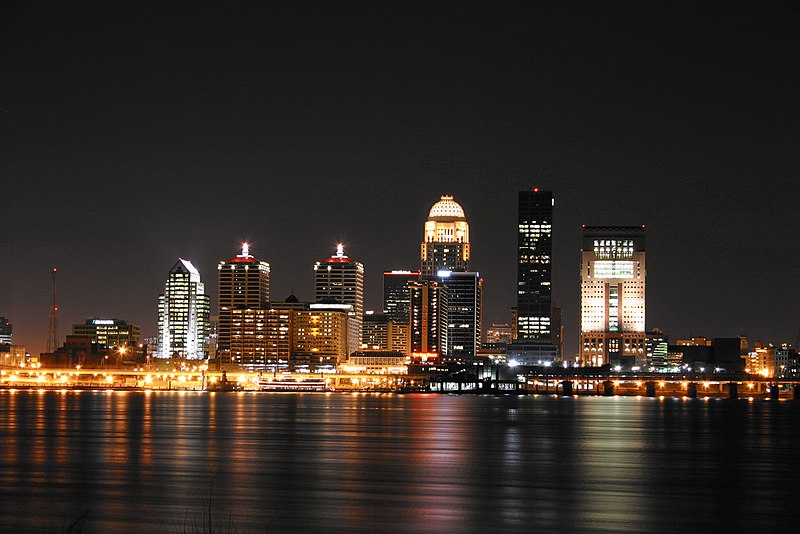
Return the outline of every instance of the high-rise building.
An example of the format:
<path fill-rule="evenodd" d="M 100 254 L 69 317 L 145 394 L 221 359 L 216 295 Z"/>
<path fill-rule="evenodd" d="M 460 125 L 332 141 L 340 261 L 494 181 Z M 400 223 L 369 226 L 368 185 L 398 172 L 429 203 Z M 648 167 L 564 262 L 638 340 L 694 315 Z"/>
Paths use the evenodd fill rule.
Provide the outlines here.
<path fill-rule="evenodd" d="M 383 311 L 394 323 L 403 323 L 408 324 L 409 318 L 409 303 L 410 299 L 407 285 L 409 281 L 415 281 L 419 279 L 420 271 L 410 271 L 397 270 L 393 271 L 384 271 L 383 276 Z"/>
<path fill-rule="evenodd" d="M 119 319 L 104 319 L 96 317 L 91 319 L 87 319 L 84 324 L 74 324 L 72 327 L 72 334 L 76 336 L 88 336 L 92 338 L 92 342 L 97 344 L 104 348 L 108 348 L 139 345 L 141 341 L 141 330 L 139 326 L 130 324 L 127 321 Z"/>
<path fill-rule="evenodd" d="M 413 361 L 439 361 L 443 354 L 447 354 L 447 290 L 440 282 L 432 280 L 409 281 L 410 297 L 410 355 Z"/>
<path fill-rule="evenodd" d="M 519 191 L 518 195 L 517 298 L 517 338 L 525 340 L 552 339 L 552 233 L 554 199 L 552 192 L 535 188 L 529 191 Z"/>
<path fill-rule="evenodd" d="M 226 261 L 220 261 L 218 265 L 218 314 L 217 337 L 217 354 L 221 362 L 238 364 L 231 352 L 232 318 L 232 310 L 237 309 L 263 310 L 269 308 L 269 286 L 270 268 L 269 263 L 257 259 L 250 254 L 248 243 L 243 243 L 241 253 Z"/>
<path fill-rule="evenodd" d="M 435 277 L 439 271 L 469 271 L 470 263 L 469 225 L 466 219 L 463 208 L 450 196 L 441 196 L 440 200 L 433 205 L 424 226 L 424 240 L 421 246 L 421 276 L 426 277 Z"/>
<path fill-rule="evenodd" d="M 170 271 L 165 286 L 165 292 L 158 297 L 158 342 L 157 357 L 164 358 L 177 357 L 189 359 L 204 359 L 209 329 L 210 307 L 210 297 L 204 293 L 204 285 L 201 281 L 199 273 L 189 260 L 179 259 Z"/>
<path fill-rule="evenodd" d="M 0 317 L 0 344 L 12 345 L 12 337 L 13 329 L 12 325 L 6 317 Z"/>
<path fill-rule="evenodd" d="M 446 290 L 447 298 L 447 330 L 447 350 L 443 357 L 445 361 L 464 363 L 476 357 L 481 345 L 482 315 L 483 280 L 478 272 L 461 272 L 439 271 L 437 279 Z"/>
<path fill-rule="evenodd" d="M 552 300 L 552 232 L 554 201 L 552 192 L 535 189 L 518 192 L 517 259 L 517 306 L 512 310 L 513 317 L 514 342 L 507 347 L 508 360 L 525 365 L 552 365 L 560 356 L 560 324 L 554 325 L 554 308 Z"/>
<path fill-rule="evenodd" d="M 324 260 L 315 263 L 314 267 L 315 275 L 315 303 L 342 304 L 353 306 L 348 315 L 350 324 L 348 331 L 347 349 L 349 355 L 360 347 L 363 315 L 364 265 L 344 255 L 343 244 L 338 244 L 336 254 Z"/>
<path fill-rule="evenodd" d="M 645 296 L 646 265 L 645 260 L 645 231 L 643 226 L 584 226 L 581 256 L 581 333 L 580 354 L 581 364 L 587 366 L 600 366 L 607 364 L 629 368 L 636 366 L 637 360 L 646 357 Z"/>

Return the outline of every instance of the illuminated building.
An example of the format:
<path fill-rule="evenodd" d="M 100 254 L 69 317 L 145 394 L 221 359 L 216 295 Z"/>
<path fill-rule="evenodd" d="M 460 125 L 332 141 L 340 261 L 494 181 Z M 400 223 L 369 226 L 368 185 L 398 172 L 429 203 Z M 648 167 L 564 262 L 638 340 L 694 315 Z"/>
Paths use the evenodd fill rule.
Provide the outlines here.
<path fill-rule="evenodd" d="M 291 331 L 292 347 L 290 357 L 289 366 L 292 370 L 301 371 L 334 371 L 337 365 L 345 363 L 350 353 L 348 349 L 348 332 L 351 322 L 349 318 L 353 307 L 349 305 L 341 305 L 311 304 L 309 310 L 292 310 Z"/>
<path fill-rule="evenodd" d="M 552 339 L 552 234 L 553 212 L 554 201 L 552 192 L 535 189 L 528 191 L 519 191 L 518 195 L 517 298 L 517 338 L 522 340 L 545 339 Z"/>
<path fill-rule="evenodd" d="M 402 323 L 395 322 L 386 314 L 375 314 L 371 312 L 366 312 L 363 319 L 362 330 L 362 337 L 361 346 L 362 350 L 380 350 L 398 352 L 407 355 L 409 352 L 408 346 L 409 342 L 409 326 L 408 322 Z"/>
<path fill-rule="evenodd" d="M 651 368 L 657 370 L 664 368 L 668 365 L 668 349 L 669 341 L 668 336 L 659 329 L 656 328 L 646 334 L 645 343 L 646 351 L 646 359 L 642 367 Z"/>
<path fill-rule="evenodd" d="M 141 330 L 139 326 L 128 324 L 126 321 L 118 319 L 103 319 L 95 317 L 96 318 L 86 320 L 84 324 L 74 324 L 72 327 L 72 334 L 78 336 L 88 336 L 92 338 L 92 342 L 98 344 L 102 347 L 107 348 L 137 345 L 141 343 Z"/>
<path fill-rule="evenodd" d="M 745 358 L 745 365 L 744 372 L 751 374 L 757 374 L 766 377 L 775 377 L 775 347 L 771 344 L 766 344 L 756 341 L 754 350 L 741 357 Z"/>
<path fill-rule="evenodd" d="M 222 362 L 236 364 L 241 363 L 232 357 L 231 350 L 231 332 L 232 310 L 239 309 L 264 310 L 268 308 L 270 267 L 268 263 L 257 259 L 250 254 L 248 243 L 243 243 L 241 254 L 226 261 L 220 261 L 218 265 L 218 305 L 217 350 L 218 357 Z"/>
<path fill-rule="evenodd" d="M 344 373 L 361 374 L 406 374 L 408 369 L 405 356 L 402 352 L 387 350 L 361 350 L 350 355 L 346 364 L 340 365 L 340 371 Z"/>
<path fill-rule="evenodd" d="M 229 348 L 231 361 L 248 370 L 263 370 L 271 366 L 275 362 L 267 357 L 269 344 L 268 335 L 268 323 L 267 316 L 271 310 L 263 309 L 251 309 L 233 308 L 230 314 L 230 343 Z"/>
<path fill-rule="evenodd" d="M 509 360 L 524 365 L 551 365 L 560 357 L 561 341 L 560 309 L 552 303 L 552 231 L 554 200 L 552 192 L 535 188 L 528 191 L 518 191 L 517 260 L 517 304 L 513 313 L 514 341 L 507 347 Z M 554 316 L 558 323 L 554 325 Z"/>
<path fill-rule="evenodd" d="M 441 196 L 440 200 L 433 205 L 424 226 L 424 240 L 421 246 L 421 276 L 426 277 L 435 277 L 439 271 L 468 271 L 470 266 L 469 226 L 463 208 L 450 196 Z"/>
<path fill-rule="evenodd" d="M 645 252 L 645 231 L 643 226 L 584 226 L 581 265 L 581 364 L 587 366 L 601 366 L 608 363 L 613 366 L 634 367 L 638 357 L 645 357 L 645 281 L 646 275 Z"/>
<path fill-rule="evenodd" d="M 4 317 L 0 317 L 0 345 L 6 344 L 7 345 L 12 345 L 12 339 L 13 327 L 9 320 Z"/>
<path fill-rule="evenodd" d="M 446 291 L 447 300 L 446 315 L 446 345 L 447 349 L 443 356 L 445 361 L 462 363 L 474 359 L 480 348 L 480 340 L 482 328 L 482 303 L 483 281 L 478 272 L 460 272 L 440 271 L 437 279 Z"/>
<path fill-rule="evenodd" d="M 353 260 L 344 254 L 343 245 L 338 243 L 336 254 L 324 260 L 315 263 L 314 267 L 315 275 L 315 303 L 341 304 L 350 305 L 349 318 L 350 326 L 348 330 L 347 350 L 349 355 L 360 347 L 363 315 L 364 265 Z"/>
<path fill-rule="evenodd" d="M 209 329 L 210 309 L 210 297 L 204 294 L 204 285 L 201 281 L 199 273 L 189 260 L 179 259 L 170 271 L 165 286 L 165 292 L 158 297 L 158 342 L 157 357 L 164 358 L 177 357 L 191 359 L 204 359 Z"/>
<path fill-rule="evenodd" d="M 397 270 L 395 271 L 384 271 L 383 276 L 383 312 L 388 315 L 391 320 L 396 323 L 403 323 L 408 324 L 409 318 L 409 291 L 407 285 L 409 281 L 415 281 L 419 279 L 420 271 L 407 271 Z"/>
<path fill-rule="evenodd" d="M 432 280 L 409 281 L 410 297 L 410 354 L 412 361 L 438 361 L 447 350 L 447 292 L 442 283 Z"/>
<path fill-rule="evenodd" d="M 21 345 L 13 345 L 4 343 L 0 343 L 0 366 L 11 367 L 18 367 L 25 364 L 27 358 L 25 346 Z"/>
<path fill-rule="evenodd" d="M 512 339 L 512 328 L 510 324 L 502 324 L 494 323 L 487 329 L 486 336 L 486 343 L 492 345 L 505 345 L 511 343 Z"/>

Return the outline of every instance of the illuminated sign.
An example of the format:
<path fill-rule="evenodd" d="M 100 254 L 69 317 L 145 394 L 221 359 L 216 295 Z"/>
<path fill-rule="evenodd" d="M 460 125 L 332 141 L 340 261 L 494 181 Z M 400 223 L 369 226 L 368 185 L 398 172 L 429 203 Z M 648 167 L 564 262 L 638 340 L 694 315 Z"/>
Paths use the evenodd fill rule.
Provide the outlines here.
<path fill-rule="evenodd" d="M 111 320 L 107 320 L 96 319 L 92 320 L 92 324 L 97 325 L 113 325 L 115 321 Z"/>
<path fill-rule="evenodd" d="M 610 278 L 629 279 L 634 278 L 634 261 L 618 260 L 603 260 L 594 262 L 594 278 Z"/>

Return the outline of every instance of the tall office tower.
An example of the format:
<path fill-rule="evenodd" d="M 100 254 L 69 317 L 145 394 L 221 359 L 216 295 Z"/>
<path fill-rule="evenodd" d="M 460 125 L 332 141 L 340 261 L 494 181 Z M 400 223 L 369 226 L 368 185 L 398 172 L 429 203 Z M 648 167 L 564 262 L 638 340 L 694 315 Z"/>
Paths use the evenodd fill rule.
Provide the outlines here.
<path fill-rule="evenodd" d="M 231 332 L 232 310 L 237 309 L 267 309 L 269 305 L 269 286 L 270 268 L 269 263 L 257 259 L 250 254 L 248 243 L 243 243 L 241 254 L 226 261 L 220 261 L 218 265 L 218 315 L 217 338 L 217 353 L 221 362 L 237 364 L 231 353 Z"/>
<path fill-rule="evenodd" d="M 482 302 L 483 280 L 478 272 L 460 272 L 440 271 L 437 279 L 446 290 L 447 298 L 447 350 L 444 354 L 444 361 L 460 363 L 465 363 L 476 357 L 481 345 L 480 339 L 482 328 Z"/>
<path fill-rule="evenodd" d="M 517 262 L 517 304 L 513 311 L 514 342 L 507 348 L 507 357 L 511 361 L 527 365 L 552 365 L 559 357 L 559 344 L 553 328 L 552 284 L 552 229 L 554 201 L 552 192 L 533 188 L 531 191 L 518 191 Z"/>
<path fill-rule="evenodd" d="M 383 311 L 393 322 L 408 324 L 409 318 L 409 291 L 407 285 L 408 281 L 415 281 L 419 279 L 420 271 L 384 271 L 383 276 Z"/>
<path fill-rule="evenodd" d="M 447 290 L 441 283 L 433 280 L 410 281 L 408 285 L 410 292 L 410 354 L 412 361 L 434 362 L 439 360 L 443 354 L 447 354 Z"/>
<path fill-rule="evenodd" d="M 231 361 L 250 371 L 263 370 L 271 367 L 273 362 L 268 359 L 268 316 L 271 309 L 233 308 L 231 312 L 230 333 L 230 347 Z"/>
<path fill-rule="evenodd" d="M 424 226 L 424 241 L 421 245 L 421 276 L 426 277 L 435 277 L 439 271 L 469 271 L 470 261 L 469 226 L 464 211 L 460 204 L 454 201 L 452 196 L 441 196 L 440 200 L 433 205 Z"/>
<path fill-rule="evenodd" d="M 637 359 L 646 355 L 645 344 L 645 281 L 646 275 L 644 226 L 583 226 L 583 245 L 581 253 L 581 364 L 587 366 L 601 366 L 607 363 L 628 368 L 636 365 Z"/>
<path fill-rule="evenodd" d="M 210 309 L 210 297 L 204 293 L 204 285 L 201 281 L 199 273 L 189 260 L 179 259 L 170 271 L 165 286 L 165 292 L 158 297 L 158 347 L 156 357 L 164 358 L 177 357 L 192 359 L 204 359 L 209 329 Z"/>
<path fill-rule="evenodd" d="M 518 193 L 517 300 L 517 338 L 525 340 L 552 339 L 551 299 L 552 293 L 552 228 L 554 201 L 552 192 L 535 189 Z"/>
<path fill-rule="evenodd" d="M 0 317 L 0 344 L 12 345 L 12 337 L 13 329 L 12 325 L 9 320 L 4 317 Z"/>
<path fill-rule="evenodd" d="M 86 320 L 84 324 L 74 324 L 72 327 L 72 334 L 78 336 L 88 336 L 92 338 L 92 342 L 98 344 L 104 348 L 108 348 L 139 345 L 141 341 L 141 330 L 139 326 L 127 323 L 127 321 L 118 319 L 103 319 L 95 317 L 96 318 Z"/>
<path fill-rule="evenodd" d="M 360 346 L 362 328 L 363 312 L 364 268 L 363 264 L 353 260 L 344 254 L 343 245 L 338 243 L 336 255 L 315 263 L 314 267 L 315 275 L 315 303 L 327 303 L 352 305 L 352 309 L 349 313 L 348 341 L 347 345 L 349 354 L 357 350 Z"/>

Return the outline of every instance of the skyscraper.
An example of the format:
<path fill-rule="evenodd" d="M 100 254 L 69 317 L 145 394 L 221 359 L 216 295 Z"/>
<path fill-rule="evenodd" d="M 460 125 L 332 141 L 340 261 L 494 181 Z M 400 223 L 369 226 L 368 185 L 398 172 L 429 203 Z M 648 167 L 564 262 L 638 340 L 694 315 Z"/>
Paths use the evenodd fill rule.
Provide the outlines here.
<path fill-rule="evenodd" d="M 347 349 L 349 354 L 357 350 L 360 346 L 363 316 L 364 265 L 344 255 L 343 244 L 338 244 L 336 254 L 324 260 L 316 262 L 314 266 L 315 276 L 315 303 L 342 304 L 351 305 L 353 309 L 348 313 L 349 319 Z"/>
<path fill-rule="evenodd" d="M 439 271 L 468 271 L 470 266 L 469 226 L 463 208 L 450 196 L 441 196 L 440 200 L 433 205 L 424 226 L 424 240 L 421 246 L 421 276 L 426 277 L 435 277 Z"/>
<path fill-rule="evenodd" d="M 410 355 L 413 361 L 438 361 L 447 351 L 447 291 L 439 282 L 432 280 L 409 281 L 410 297 Z"/>
<path fill-rule="evenodd" d="M 410 299 L 408 286 L 408 282 L 418 280 L 420 275 L 420 271 L 408 271 L 396 270 L 394 271 L 384 271 L 383 276 L 383 311 L 393 322 L 408 324 L 409 320 L 409 303 Z"/>
<path fill-rule="evenodd" d="M 210 297 L 204 293 L 204 285 L 201 281 L 199 273 L 189 260 L 179 259 L 170 271 L 165 286 L 165 292 L 158 297 L 158 347 L 156 356 L 162 358 L 179 357 L 189 359 L 204 359 L 209 329 L 210 309 Z"/>
<path fill-rule="evenodd" d="M 513 311 L 513 329 L 515 333 L 515 340 L 507 347 L 507 358 L 518 363 L 529 365 L 550 365 L 559 358 L 560 331 L 554 332 L 552 293 L 552 229 L 554 200 L 552 192 L 533 188 L 531 191 L 518 191 L 517 260 L 517 304 Z"/>
<path fill-rule="evenodd" d="M 636 364 L 636 359 L 646 356 L 645 305 L 645 281 L 646 275 L 645 252 L 645 231 L 643 226 L 584 226 L 581 256 L 581 330 L 580 357 L 582 365 L 601 366 L 608 363 L 629 368 Z"/>
<path fill-rule="evenodd" d="M 4 317 L 0 317 L 0 344 L 12 344 L 12 339 L 13 327 L 9 320 Z"/>
<path fill-rule="evenodd" d="M 552 192 L 535 188 L 529 191 L 519 191 L 518 195 L 517 300 L 517 338 L 524 340 L 551 339 L 552 331 L 551 303 L 552 299 L 552 229 L 554 201 Z"/>
<path fill-rule="evenodd" d="M 232 310 L 237 309 L 263 310 L 269 308 L 269 284 L 270 268 L 269 263 L 257 259 L 250 254 L 248 243 L 243 243 L 241 254 L 226 261 L 220 261 L 218 265 L 218 325 L 217 352 L 221 361 L 227 363 L 237 363 L 231 352 L 232 320 Z"/>
<path fill-rule="evenodd" d="M 447 299 L 446 312 L 447 322 L 446 331 L 447 349 L 443 360 L 462 363 L 468 361 L 476 356 L 481 346 L 483 280 L 478 272 L 461 272 L 439 271 L 437 279 L 446 291 Z"/>

